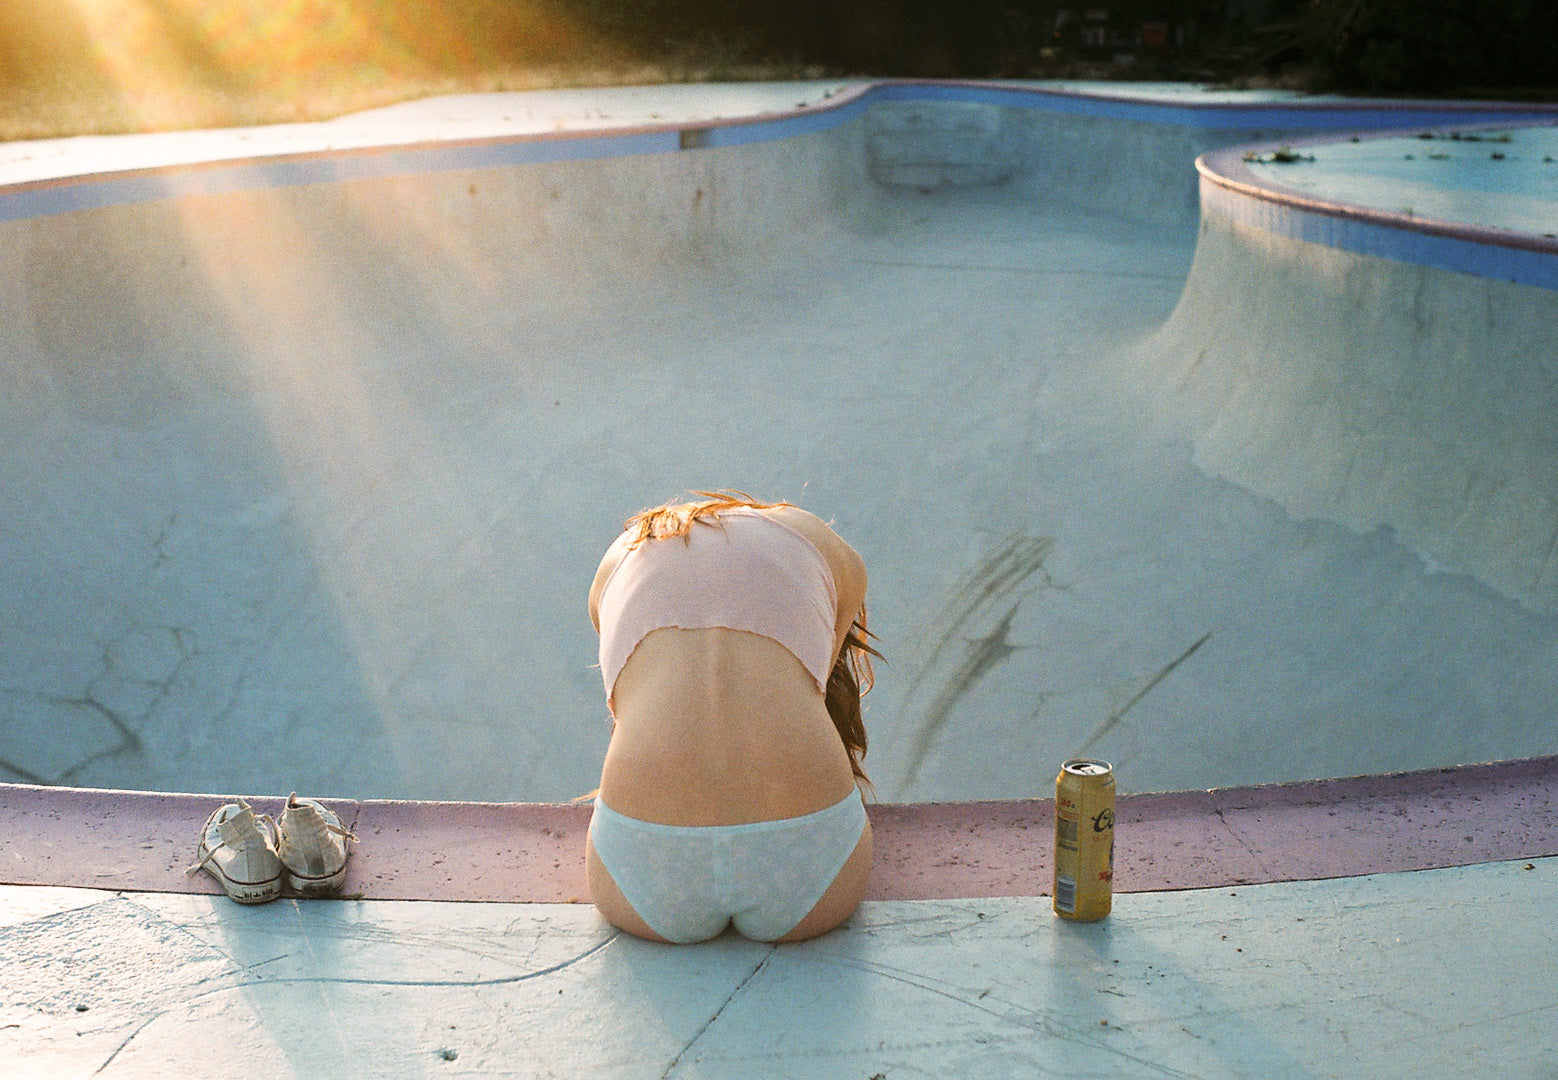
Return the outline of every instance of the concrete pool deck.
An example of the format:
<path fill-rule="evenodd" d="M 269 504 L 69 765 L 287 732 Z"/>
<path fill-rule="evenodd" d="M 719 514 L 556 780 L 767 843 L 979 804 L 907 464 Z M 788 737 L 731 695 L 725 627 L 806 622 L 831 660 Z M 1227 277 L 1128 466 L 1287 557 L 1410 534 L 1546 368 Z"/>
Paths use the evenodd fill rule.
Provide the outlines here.
<path fill-rule="evenodd" d="M 1558 886 L 1552 674 L 1558 589 L 1537 498 L 1509 509 L 1553 461 L 1540 435 L 1499 441 L 1504 461 L 1467 463 L 1488 427 L 1437 432 L 1434 465 L 1461 462 L 1452 524 L 1424 497 L 1413 415 L 1325 406 L 1341 385 L 1355 408 L 1384 376 L 1329 369 L 1309 387 L 1276 377 L 1301 332 L 1270 306 L 1286 302 L 1345 342 L 1360 309 L 1425 364 L 1466 353 L 1454 331 L 1472 275 L 1269 240 L 1204 173 L 1199 244 L 1188 158 L 1141 183 L 1110 164 L 1126 146 L 1203 150 L 1306 132 L 1468 124 L 1502 108 L 1426 103 L 1403 125 L 1401 106 L 1314 102 L 1272 119 L 1249 97 L 1185 108 L 1184 94 L 886 85 L 869 131 L 876 180 L 905 190 L 837 237 L 808 230 L 826 202 L 775 205 L 822 256 L 780 255 L 778 273 L 673 295 L 687 329 L 624 303 L 621 335 L 587 321 L 537 335 L 572 361 L 661 349 L 770 367 L 795 337 L 813 350 L 837 340 L 892 402 L 843 453 L 897 504 L 895 472 L 868 451 L 932 402 L 954 401 L 974 422 L 924 428 L 918 482 L 966 483 L 970 460 L 997 471 L 968 502 L 986 515 L 1019 467 L 1031 470 L 1050 544 L 1013 514 L 941 542 L 817 484 L 817 495 L 866 552 L 889 639 L 985 643 L 966 657 L 910 654 L 878 687 L 870 767 L 888 801 L 872 809 L 882 841 L 869 899 L 847 926 L 814 942 L 774 948 L 729 936 L 695 948 L 655 947 L 612 932 L 579 896 L 580 806 L 507 802 L 489 775 L 461 803 L 372 797 L 396 789 L 458 793 L 462 768 L 493 753 L 477 736 L 428 725 L 310 743 L 254 744 L 252 772 L 200 775 L 212 747 L 304 699 L 322 672 L 297 660 L 341 647 L 324 620 L 280 651 L 308 598 L 287 575 L 260 574 L 252 594 L 210 599 L 230 544 L 259 536 L 257 566 L 285 551 L 261 525 L 314 518 L 318 557 L 370 693 L 393 722 L 509 689 L 422 641 L 391 665 L 402 645 L 343 601 L 394 603 L 332 554 L 371 558 L 394 589 L 427 567 L 361 529 L 406 530 L 362 502 L 343 530 L 319 509 L 371 461 L 374 487 L 421 500 L 393 476 L 422 450 L 481 478 L 480 441 L 518 414 L 530 436 L 572 442 L 557 421 L 496 409 L 476 379 L 491 362 L 432 349 L 433 394 L 459 405 L 458 426 L 368 364 L 342 415 L 386 397 L 398 409 L 332 444 L 322 491 L 251 497 L 164 413 L 158 382 L 68 370 L 45 339 L 65 319 L 65 346 L 131 356 L 134 327 L 99 328 L 59 307 L 21 308 L 51 363 L 2 387 L 32 425 L 6 443 L 6 496 L 29 512 L 0 537 L 38 579 L 5 600 L 17 662 L 0 687 L 0 762 L 20 784 L 0 784 L 0 1046 L 8 1075 L 811 1077 L 1041 1076 L 1348 1077 L 1556 1073 Z M 701 152 L 867 100 L 864 86 L 727 89 L 733 108 L 693 89 L 417 103 L 337 126 L 127 142 L 0 148 L 4 217 L 64 283 L 167 307 L 156 283 L 60 253 L 45 217 L 114 252 L 130 231 L 160 238 L 159 206 L 189 209 L 187 259 L 219 259 L 213 210 L 287 224 L 246 188 L 378 182 L 371 175 L 454 169 L 443 208 L 527 146 L 523 131 L 628 133 L 634 153 Z M 109 782 L 271 793 L 301 767 L 322 759 L 310 790 L 342 805 L 360 836 L 347 900 L 238 907 L 182 873 L 214 795 L 69 787 Z M 1051 760 L 1084 745 L 1122 764 L 1119 896 L 1110 920 L 1084 927 L 1055 920 L 1046 900 Z M 1101 207 L 1154 201 L 1119 231 L 1096 217 L 1027 210 L 1039 183 L 986 200 L 941 189 L 1005 183 L 1025 167 L 1001 156 L 1014 96 L 1041 91 L 1082 119 L 1053 129 Z M 559 562 L 635 508 L 614 503 L 683 480 L 611 451 L 601 463 L 572 458 L 614 505 L 568 513 L 580 545 L 527 536 Z M 1476 285 L 1511 356 L 1551 354 L 1550 285 Z M 49 576 L 41 552 L 72 534 L 64 483 L 121 458 L 167 470 L 155 485 L 88 483 L 107 515 Z M 518 786 L 557 801 L 586 789 L 596 745 L 559 751 L 538 738 L 512 751 L 540 762 Z M 214 282 L 261 306 L 247 332 L 259 333 L 286 297 L 255 291 L 302 231 L 258 252 L 253 275 Z M 995 607 L 914 619 L 981 572 L 1019 580 Z M 556 651 L 530 658 L 547 684 L 598 695 L 568 629 Z M 784 411 L 783 383 L 814 373 L 786 367 L 716 383 L 710 401 L 746 394 Z M 928 324 L 972 305 L 1037 313 L 1002 334 L 958 323 L 938 338 Z M 740 463 L 801 460 L 807 477 L 838 472 L 835 458 L 760 438 Z M 1490 413 L 1524 432 L 1547 401 L 1524 376 Z M 988 712 L 957 712 L 945 692 L 983 658 Z M 356 744 L 382 738 L 393 762 L 448 754 L 454 772 L 391 770 Z M 243 393 L 274 418 L 308 403 L 263 378 Z M 166 608 L 125 621 L 100 609 L 150 583 Z M 582 388 L 561 365 L 523 395 L 573 405 Z M 1119 651 L 1132 659 L 1073 700 L 1053 691 Z M 719 245 L 752 237 L 695 232 L 691 263 L 729 272 Z M 1111 378 L 1144 370 L 1142 400 L 1087 384 L 1102 355 Z M 1100 402 L 1159 433 L 1132 441 L 1090 419 Z M 522 597 L 554 635 L 578 596 Z M 1258 326 L 1218 325 L 1207 297 L 1244 299 Z M 1199 389 L 1269 358 L 1271 370 L 1233 396 Z M 1045 406 L 1010 423 L 979 401 L 1022 393 Z M 114 543 L 146 532 L 150 555 L 114 578 Z M 417 236 L 468 270 L 434 221 L 411 214 Z M 677 431 L 698 466 L 728 459 L 728 448 Z M 896 327 L 903 305 L 866 306 L 910 288 L 928 316 Z M 1433 390 L 1467 402 L 1499 387 L 1435 377 Z M 1123 327 L 1029 338 L 1058 317 Z M 522 334 L 453 304 L 477 337 Z M 473 493 L 508 527 L 515 521 L 495 482 Z M 345 719 L 357 700 L 325 687 L 320 715 Z M 485 602 L 467 590 L 442 612 L 470 622 Z M 480 538 L 471 502 L 432 502 Z M 745 337 L 732 337 L 712 312 L 743 303 Z M 310 447 L 307 430 L 276 428 L 277 454 Z M 741 185 L 723 176 L 691 202 L 709 208 Z M 1008 241 L 1014 224 L 1037 223 L 1062 239 Z M 166 728 L 171 708 L 230 729 Z M 955 521 L 970 509 L 933 492 L 933 518 Z M 1348 765 L 1380 776 L 1267 785 L 1260 780 L 1343 775 Z M 358 237 L 371 253 L 405 202 Z M 1158 576 L 1176 584 L 1143 601 L 1123 595 Z M 865 345 L 878 339 L 910 362 L 889 368 Z M 1017 736 L 1043 721 L 1046 750 L 1028 752 Z M 111 217 L 132 204 L 151 207 L 131 231 Z M 1096 161 L 1079 142 L 1119 124 Z M 181 356 L 195 346 L 177 334 L 147 347 Z M 1361 423 L 1381 464 L 1358 465 Z M 815 333 L 787 320 L 793 305 L 809 305 Z M 1016 377 L 982 385 L 973 362 Z M 817 294 L 780 278 L 823 274 Z M 1497 543 L 1465 535 L 1472 511 Z M 886 313 L 857 340 L 860 310 Z M 608 398 L 602 433 L 626 424 Z M 96 619 L 76 623 L 51 589 Z M 1277 466 L 1303 461 L 1301 488 Z"/>
<path fill-rule="evenodd" d="M 1393 1080 L 1397 1077 L 1499 1075 L 1546 1080 L 1555 1065 L 1552 919 L 1558 914 L 1558 859 L 1531 859 L 1417 873 L 1121 896 L 1105 923 L 1072 926 L 1054 918 L 1044 900 L 1021 897 L 866 903 L 844 928 L 811 942 L 773 948 L 730 936 L 688 948 L 657 946 L 613 933 L 584 905 L 282 901 L 249 910 L 209 896 L 8 888 L 0 892 L 6 988 L 0 1023 L 9 1077 L 344 1076 L 827 1078 L 1073 1076 Z"/>
<path fill-rule="evenodd" d="M 1051 807 L 1046 802 L 875 807 L 880 853 L 869 899 L 842 929 L 808 943 L 771 947 L 728 934 L 700 946 L 653 946 L 612 930 L 578 897 L 577 844 L 588 819 L 579 807 L 370 804 L 338 807 L 360 837 L 346 888 L 367 898 L 239 906 L 183 875 L 189 834 L 214 800 L 205 796 L 3 788 L 8 879 L 71 883 L 0 887 L 0 1031 L 11 1077 L 231 1075 L 232 1062 L 274 1076 L 934 1077 L 1417 1077 L 1425 1070 L 1548 1078 L 1557 1060 L 1554 920 L 1558 913 L 1558 758 L 1411 775 L 1121 799 L 1116 911 L 1102 924 L 1065 924 L 1037 893 L 1046 881 Z"/>

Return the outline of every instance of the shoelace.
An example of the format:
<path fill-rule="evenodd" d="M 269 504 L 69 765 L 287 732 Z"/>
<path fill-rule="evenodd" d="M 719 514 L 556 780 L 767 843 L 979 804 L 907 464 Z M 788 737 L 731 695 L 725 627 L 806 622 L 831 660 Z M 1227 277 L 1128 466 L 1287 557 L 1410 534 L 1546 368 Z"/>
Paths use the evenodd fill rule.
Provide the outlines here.
<path fill-rule="evenodd" d="M 357 840 L 357 835 L 345 826 L 319 814 L 319 810 L 305 803 L 294 803 L 288 799 L 287 810 L 281 819 L 287 823 L 287 839 L 293 838 L 294 828 L 305 836 L 298 839 L 304 842 L 317 842 L 332 833 L 346 840 Z"/>
<path fill-rule="evenodd" d="M 318 840 L 322 834 L 334 834 L 351 841 L 357 841 L 357 837 L 345 827 L 336 825 L 320 818 L 316 815 L 314 819 L 306 823 L 305 828 L 307 835 L 304 839 L 309 841 Z M 286 835 L 290 840 L 293 836 L 293 831 L 290 827 Z M 294 843 L 300 842 L 294 839 Z"/>
<path fill-rule="evenodd" d="M 286 812 L 282 816 L 277 853 L 292 872 L 318 878 L 339 872 L 348 856 L 347 845 L 356 838 L 330 814 L 311 802 L 296 802 L 295 795 L 290 797 Z"/>
<path fill-rule="evenodd" d="M 217 824 L 223 843 L 211 848 L 207 848 L 194 865 L 187 868 L 185 872 L 186 877 L 192 877 L 207 867 L 221 848 L 225 847 L 237 850 L 248 847 L 255 840 L 268 847 L 274 847 L 260 827 L 261 822 L 270 824 L 272 836 L 277 834 L 276 824 L 268 814 L 255 815 L 246 804 L 241 804 L 242 808 L 239 814 Z M 246 814 L 250 820 L 247 824 L 241 821 Z M 234 835 L 229 836 L 229 826 Z"/>
<path fill-rule="evenodd" d="M 321 832 L 334 834 L 352 841 L 357 841 L 357 837 L 347 828 L 326 818 L 314 807 L 305 803 L 294 803 L 289 800 L 287 811 L 282 817 L 290 822 L 301 818 L 304 829 L 309 833 L 310 838 L 318 837 Z"/>

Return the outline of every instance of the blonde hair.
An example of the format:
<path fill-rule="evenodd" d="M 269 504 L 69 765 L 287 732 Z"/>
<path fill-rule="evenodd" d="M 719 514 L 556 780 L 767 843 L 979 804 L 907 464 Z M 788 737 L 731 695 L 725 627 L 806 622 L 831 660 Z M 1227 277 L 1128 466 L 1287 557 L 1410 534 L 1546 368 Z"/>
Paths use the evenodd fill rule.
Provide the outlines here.
<path fill-rule="evenodd" d="M 696 491 L 692 494 L 702 497 L 697 501 L 671 503 L 639 512 L 625 522 L 625 531 L 631 535 L 629 547 L 636 547 L 647 540 L 685 538 L 696 524 L 718 527 L 717 514 L 732 508 L 767 509 L 794 505 L 786 502 L 763 503 L 740 491 L 726 490 L 717 492 Z"/>
<path fill-rule="evenodd" d="M 865 625 L 865 610 L 863 605 L 845 638 L 824 689 L 825 705 L 849 756 L 853 776 L 870 784 L 860 764 L 867 751 L 867 739 L 861 707 L 861 697 L 870 690 L 875 680 L 870 657 L 882 658 L 880 652 L 869 643 L 873 636 Z M 624 524 L 631 548 L 648 541 L 688 537 L 695 525 L 719 527 L 718 515 L 725 510 L 740 508 L 763 510 L 795 505 L 787 502 L 761 502 L 739 490 L 696 491 L 697 500 L 669 503 L 637 513 Z"/>

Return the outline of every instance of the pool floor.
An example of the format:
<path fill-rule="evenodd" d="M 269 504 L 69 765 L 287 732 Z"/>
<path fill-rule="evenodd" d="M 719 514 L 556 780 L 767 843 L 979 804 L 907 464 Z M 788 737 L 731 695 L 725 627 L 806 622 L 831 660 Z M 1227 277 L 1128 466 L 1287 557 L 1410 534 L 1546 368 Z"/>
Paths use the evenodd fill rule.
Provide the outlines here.
<path fill-rule="evenodd" d="M 1308 519 L 1197 468 L 1189 442 L 1154 419 L 1154 358 L 1141 344 L 1174 308 L 1195 246 L 1194 230 L 1094 217 L 1007 191 L 881 191 L 862 210 L 760 251 L 715 251 L 606 274 L 484 283 L 477 263 L 455 260 L 433 281 L 369 275 L 316 245 L 298 248 L 281 274 L 266 257 L 222 264 L 211 289 L 250 303 L 221 334 L 232 350 L 201 369 L 213 392 L 169 376 L 48 374 L 67 406 L 27 408 L 0 438 L 6 503 L 26 509 L 0 527 L 6 565 L 0 777 L 13 781 L 177 791 L 314 793 L 317 797 L 561 801 L 594 789 L 608 731 L 584 597 L 596 560 L 627 515 L 685 491 L 729 486 L 801 503 L 829 520 L 867 559 L 871 625 L 887 658 L 868 701 L 869 772 L 886 801 L 1024 798 L 1043 791 L 1058 761 L 1081 753 L 1116 761 L 1122 790 L 1173 790 L 1414 769 L 1558 752 L 1548 706 L 1558 693 L 1558 622 L 1419 558 L 1386 529 L 1367 535 Z"/>

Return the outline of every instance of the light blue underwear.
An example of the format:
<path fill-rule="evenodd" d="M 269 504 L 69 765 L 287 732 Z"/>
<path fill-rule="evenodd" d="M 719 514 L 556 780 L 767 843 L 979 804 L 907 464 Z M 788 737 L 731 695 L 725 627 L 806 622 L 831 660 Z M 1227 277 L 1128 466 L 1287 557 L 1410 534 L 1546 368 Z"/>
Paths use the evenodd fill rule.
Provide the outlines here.
<path fill-rule="evenodd" d="M 689 943 L 715 938 L 730 922 L 746 937 L 761 941 L 774 941 L 791 931 L 818 903 L 857 846 L 868 821 L 859 793 L 852 791 L 836 805 L 801 817 L 726 826 L 691 827 L 646 822 L 616 813 L 597 796 L 589 831 L 596 854 L 633 910 L 660 936 L 672 942 Z"/>

